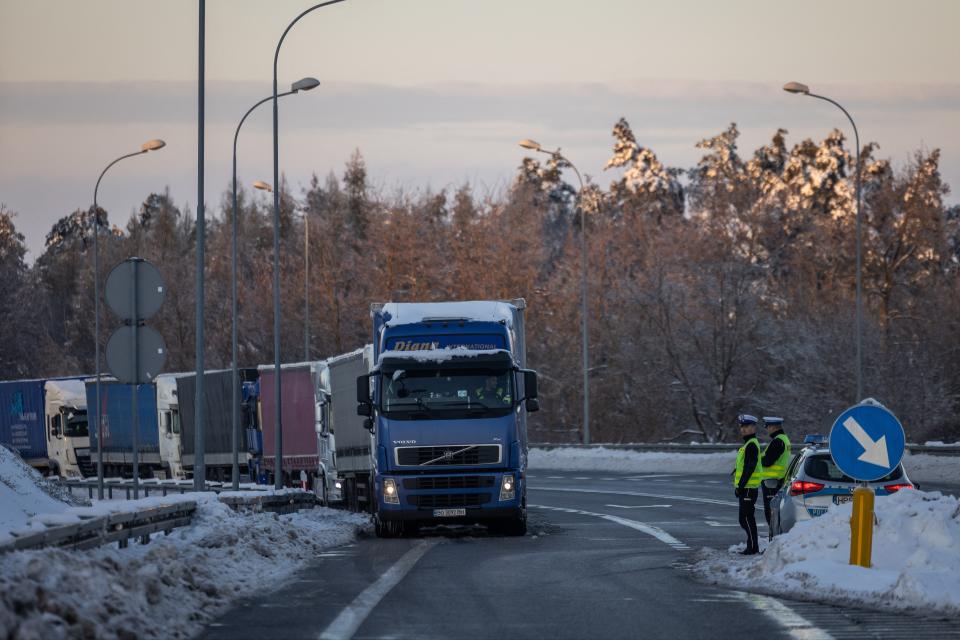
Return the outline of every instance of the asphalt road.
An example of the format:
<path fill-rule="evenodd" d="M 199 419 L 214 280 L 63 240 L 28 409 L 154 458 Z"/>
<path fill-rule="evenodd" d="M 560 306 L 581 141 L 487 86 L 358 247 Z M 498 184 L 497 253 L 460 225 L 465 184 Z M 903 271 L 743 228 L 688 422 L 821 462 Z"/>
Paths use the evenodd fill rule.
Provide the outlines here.
<path fill-rule="evenodd" d="M 728 589 L 699 582 L 687 568 L 693 554 L 700 547 L 723 549 L 744 540 L 727 476 L 550 472 L 539 470 L 529 476 L 530 528 L 526 538 L 490 536 L 482 527 L 433 529 L 414 539 L 382 540 L 371 538 L 324 554 L 268 595 L 244 601 L 207 627 L 204 638 L 319 638 L 323 639 L 452 638 L 464 639 L 565 638 L 805 638 L 960 638 L 960 622 L 802 603 Z M 924 489 L 956 491 L 960 487 L 924 485 Z"/>

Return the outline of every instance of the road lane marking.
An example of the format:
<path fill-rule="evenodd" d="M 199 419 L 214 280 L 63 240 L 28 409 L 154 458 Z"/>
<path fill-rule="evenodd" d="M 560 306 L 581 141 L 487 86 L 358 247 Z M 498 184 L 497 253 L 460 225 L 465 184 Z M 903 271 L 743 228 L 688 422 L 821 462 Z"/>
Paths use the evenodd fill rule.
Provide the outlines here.
<path fill-rule="evenodd" d="M 530 487 L 530 491 L 550 491 L 580 493 L 603 494 L 642 497 L 683 501 L 734 507 L 738 506 L 737 502 L 687 496 L 670 495 L 628 491 L 574 488 L 566 487 L 546 487 L 538 486 L 536 487 Z"/>
<path fill-rule="evenodd" d="M 690 550 L 690 547 L 660 528 L 645 523 L 616 516 L 574 509 L 558 507 L 553 507 L 541 505 L 530 505 L 531 507 L 580 515 L 585 515 L 599 518 L 619 524 L 647 534 L 663 542 L 676 550 L 683 551 Z"/>
<path fill-rule="evenodd" d="M 675 477 L 679 477 L 683 474 L 650 474 L 648 475 L 639 475 L 629 476 L 623 479 L 634 481 L 638 481 L 647 479 L 662 478 Z"/>
<path fill-rule="evenodd" d="M 628 505 L 610 504 L 604 505 L 608 507 L 627 509 L 650 508 L 668 508 L 673 505 L 667 504 L 641 505 Z"/>
<path fill-rule="evenodd" d="M 711 520 L 707 520 L 703 521 L 709 526 L 716 527 L 738 527 L 741 526 L 737 523 L 723 523 Z"/>
<path fill-rule="evenodd" d="M 832 636 L 809 621 L 786 605 L 772 597 L 754 593 L 734 592 L 744 601 L 752 607 L 786 630 L 788 636 L 797 640 L 833 640 Z"/>
<path fill-rule="evenodd" d="M 350 640 L 370 613 L 389 592 L 401 581 L 427 551 L 439 542 L 435 540 L 426 540 L 419 543 L 408 551 L 375 582 L 370 585 L 349 604 L 340 613 L 319 636 L 319 640 Z"/>

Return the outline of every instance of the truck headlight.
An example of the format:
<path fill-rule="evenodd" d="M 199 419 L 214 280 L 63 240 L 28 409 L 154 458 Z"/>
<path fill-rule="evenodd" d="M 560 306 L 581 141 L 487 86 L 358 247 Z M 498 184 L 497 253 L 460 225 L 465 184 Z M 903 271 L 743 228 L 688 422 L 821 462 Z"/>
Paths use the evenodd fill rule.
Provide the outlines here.
<path fill-rule="evenodd" d="M 499 501 L 505 501 L 514 500 L 516 493 L 516 483 L 514 477 L 508 474 L 502 477 Z"/>
<path fill-rule="evenodd" d="M 399 504 L 399 497 L 395 480 L 391 478 L 384 478 L 383 492 L 384 502 L 390 504 Z"/>

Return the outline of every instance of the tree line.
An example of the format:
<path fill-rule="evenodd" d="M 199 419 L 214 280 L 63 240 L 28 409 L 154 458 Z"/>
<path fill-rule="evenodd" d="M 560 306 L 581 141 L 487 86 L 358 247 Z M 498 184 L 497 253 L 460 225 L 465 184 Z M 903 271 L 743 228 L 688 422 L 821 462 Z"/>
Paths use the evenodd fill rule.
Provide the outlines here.
<path fill-rule="evenodd" d="M 527 300 L 528 361 L 541 375 L 542 410 L 530 423 L 532 441 L 576 441 L 580 436 L 582 389 L 580 314 L 582 234 L 586 234 L 590 348 L 591 432 L 593 441 L 728 440 L 736 437 L 732 422 L 738 412 L 783 416 L 794 433 L 825 432 L 836 414 L 855 402 L 855 154 L 839 131 L 788 145 L 785 129 L 747 156 L 739 152 L 737 125 L 696 144 L 702 155 L 694 168 L 666 167 L 652 150 L 640 144 L 624 119 L 614 125 L 611 155 L 602 178 L 579 190 L 568 181 L 563 159 L 524 158 L 509 189 L 481 195 L 469 183 L 451 189 L 385 192 L 372 186 L 359 151 L 349 159 L 341 175 L 315 176 L 299 194 L 281 184 L 282 360 L 323 359 L 370 342 L 369 302 L 523 298 Z M 862 148 L 864 389 L 899 415 L 912 439 L 957 438 L 960 428 L 960 209 L 944 205 L 948 190 L 939 173 L 939 150 L 919 150 L 904 167 L 894 167 L 871 142 Z M 168 343 L 168 371 L 191 371 L 195 361 L 195 216 L 166 192 L 150 194 L 123 226 L 110 222 L 107 211 L 81 207 L 52 225 L 42 254 L 30 265 L 14 212 L 0 209 L 0 369 L 6 379 L 88 373 L 94 370 L 92 232 L 99 225 L 102 273 L 129 256 L 145 257 L 159 268 L 168 286 L 166 303 L 151 323 Z M 239 365 L 273 362 L 272 271 L 272 202 L 243 189 L 239 195 Z M 231 195 L 227 190 L 206 231 L 205 359 L 210 368 L 230 366 Z M 310 353 L 304 354 L 304 287 L 310 296 Z M 305 270 L 304 226 L 309 225 L 309 273 Z M 103 337 L 118 323 L 104 311 Z"/>

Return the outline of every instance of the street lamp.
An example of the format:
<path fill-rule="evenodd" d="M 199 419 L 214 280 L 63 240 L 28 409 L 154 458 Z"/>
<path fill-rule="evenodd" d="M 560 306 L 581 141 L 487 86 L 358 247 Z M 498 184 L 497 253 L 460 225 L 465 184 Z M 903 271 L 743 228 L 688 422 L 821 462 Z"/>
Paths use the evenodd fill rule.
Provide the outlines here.
<path fill-rule="evenodd" d="M 856 271 L 855 275 L 856 287 L 856 325 L 855 329 L 856 355 L 856 402 L 860 401 L 863 397 L 862 333 L 862 276 L 861 272 L 862 256 L 862 233 L 861 190 L 861 152 L 857 127 L 852 117 L 844 107 L 834 100 L 828 97 L 811 93 L 807 85 L 797 82 L 788 82 L 783 86 L 783 90 L 790 93 L 804 95 L 823 100 L 832 104 L 840 109 L 848 119 L 854 131 L 856 148 L 856 180 L 855 184 L 856 202 Z"/>
<path fill-rule="evenodd" d="M 259 190 L 265 191 L 271 193 L 273 192 L 273 188 L 270 184 L 259 180 L 257 180 L 252 183 L 253 187 Z"/>
<path fill-rule="evenodd" d="M 582 202 L 584 184 L 581 174 L 572 162 L 562 154 L 559 148 L 552 151 L 543 149 L 541 145 L 535 141 L 528 139 L 523 139 L 518 144 L 523 148 L 552 156 L 556 160 L 562 161 L 572 168 L 575 173 L 579 183 L 577 206 L 580 210 L 581 230 L 581 291 L 582 351 L 583 387 L 583 424 L 582 428 L 583 444 L 590 444 L 589 399 L 589 346 L 588 313 L 587 249 L 586 236 L 586 212 Z"/>
<path fill-rule="evenodd" d="M 232 267 L 231 278 L 232 300 L 232 368 L 233 390 L 232 408 L 233 430 L 233 456 L 232 482 L 234 491 L 239 490 L 239 394 L 238 349 L 238 295 L 237 291 L 238 233 L 237 159 L 237 143 L 240 130 L 247 117 L 259 106 L 272 99 L 271 95 L 257 102 L 244 114 L 236 128 L 233 145 L 232 193 L 233 201 L 232 240 Z M 305 77 L 292 84 L 289 91 L 279 94 L 277 98 L 313 89 L 320 85 L 320 81 L 311 77 Z"/>
<path fill-rule="evenodd" d="M 275 403 L 275 489 L 282 489 L 282 427 L 281 394 L 280 309 L 279 257 L 280 245 L 280 193 L 274 190 L 273 230 L 274 242 L 273 271 L 274 341 L 274 353 L 275 377 L 274 381 Z M 286 36 L 294 25 L 308 13 L 323 7 L 343 2 L 346 0 L 328 0 L 314 5 L 303 11 L 290 22 L 283 32 L 277 44 L 273 64 L 272 98 L 273 102 L 273 162 L 274 184 L 280 185 L 279 166 L 278 125 L 278 60 L 281 47 Z"/>
<path fill-rule="evenodd" d="M 99 220 L 97 199 L 100 182 L 109 169 L 122 160 L 140 155 L 163 148 L 166 143 L 160 139 L 152 139 L 143 143 L 139 151 L 123 155 L 110 162 L 103 170 L 96 182 L 93 199 L 94 253 L 95 320 L 95 396 L 96 402 L 93 413 L 94 421 L 97 431 L 97 462 L 98 484 L 98 499 L 103 500 L 104 494 L 102 453 L 103 449 L 103 438 L 100 414 L 101 396 L 99 336 L 100 299 L 99 278 L 99 255 L 98 240 Z"/>

